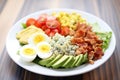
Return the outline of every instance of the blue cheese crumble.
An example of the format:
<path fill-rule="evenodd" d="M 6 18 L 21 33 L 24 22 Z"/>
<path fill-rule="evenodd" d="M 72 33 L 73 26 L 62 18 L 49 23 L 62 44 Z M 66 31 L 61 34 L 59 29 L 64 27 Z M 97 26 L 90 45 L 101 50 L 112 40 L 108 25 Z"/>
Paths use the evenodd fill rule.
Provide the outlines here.
<path fill-rule="evenodd" d="M 50 46 L 51 44 L 53 53 L 58 54 L 64 54 L 71 55 L 75 55 L 75 52 L 78 47 L 79 46 L 71 44 L 71 41 L 72 37 L 71 36 L 67 36 L 65 37 L 57 33 L 56 33 L 54 37 L 53 35 L 53 37 L 50 41 Z"/>

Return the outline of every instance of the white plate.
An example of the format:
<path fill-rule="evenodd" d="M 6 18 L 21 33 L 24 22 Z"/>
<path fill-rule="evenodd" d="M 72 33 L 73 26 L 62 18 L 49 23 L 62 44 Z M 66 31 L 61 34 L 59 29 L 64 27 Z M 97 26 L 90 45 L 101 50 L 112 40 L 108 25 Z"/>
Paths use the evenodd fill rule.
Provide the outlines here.
<path fill-rule="evenodd" d="M 113 53 L 113 52 L 115 48 L 116 43 L 115 36 L 112 30 L 104 21 L 97 17 L 85 12 L 77 10 L 69 9 L 48 9 L 50 10 L 45 10 L 34 13 L 29 15 L 25 17 L 20 20 L 14 25 L 13 26 L 8 34 L 6 43 L 6 47 L 9 55 L 15 63 L 27 70 L 31 71 L 32 72 L 44 75 L 53 76 L 70 76 L 80 74 L 82 74 L 92 70 L 98 67 L 107 61 Z M 17 52 L 20 47 L 18 40 L 16 38 L 16 33 L 20 31 L 21 29 L 22 31 L 21 24 L 21 23 L 25 22 L 29 17 L 32 17 L 37 18 L 40 14 L 45 13 L 51 14 L 53 12 L 60 12 L 58 11 L 74 12 L 80 13 L 86 20 L 87 18 L 87 21 L 91 23 L 98 22 L 98 23 L 102 29 L 102 30 L 107 31 L 112 31 L 112 36 L 111 41 L 109 47 L 105 52 L 104 56 L 100 59 L 96 61 L 95 62 L 93 65 L 89 64 L 85 64 L 76 68 L 68 69 L 52 69 L 44 67 L 41 66 L 33 63 L 26 63 L 22 62 L 19 58 L 19 55 L 17 55 Z"/>

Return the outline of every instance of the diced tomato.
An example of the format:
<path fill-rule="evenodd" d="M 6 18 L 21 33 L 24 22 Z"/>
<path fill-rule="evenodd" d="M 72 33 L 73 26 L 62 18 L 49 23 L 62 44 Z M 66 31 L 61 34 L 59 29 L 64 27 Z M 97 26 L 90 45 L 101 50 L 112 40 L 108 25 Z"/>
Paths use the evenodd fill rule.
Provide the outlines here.
<path fill-rule="evenodd" d="M 29 18 L 26 22 L 27 27 L 31 25 L 34 25 L 36 21 L 34 18 Z"/>
<path fill-rule="evenodd" d="M 45 24 L 47 20 L 47 18 L 43 17 L 39 17 L 38 21 L 37 19 L 38 23 L 40 23 L 41 25 L 45 25 Z"/>
<path fill-rule="evenodd" d="M 59 33 L 58 29 L 54 29 L 53 31 L 52 29 L 52 32 Z"/>
<path fill-rule="evenodd" d="M 67 36 L 69 34 L 70 30 L 68 27 L 62 27 L 61 30 L 60 34 L 64 36 Z"/>
<path fill-rule="evenodd" d="M 49 35 L 51 37 L 53 37 L 55 34 L 56 33 L 51 31 Z"/>
<path fill-rule="evenodd" d="M 58 29 L 59 33 L 60 31 L 60 22 L 56 20 L 50 20 L 52 21 L 47 21 L 46 24 L 47 27 L 51 29 Z"/>
<path fill-rule="evenodd" d="M 42 25 L 44 26 L 41 26 L 41 28 L 44 32 L 47 28 L 48 29 L 46 25 Z"/>
<path fill-rule="evenodd" d="M 46 29 L 45 32 L 48 36 L 49 35 L 51 31 L 50 29 Z"/>
<path fill-rule="evenodd" d="M 46 24 L 47 18 L 47 14 L 41 14 L 37 20 L 36 21 L 34 25 L 39 28 L 40 28 L 44 25 Z"/>
<path fill-rule="evenodd" d="M 33 24 L 37 27 L 40 28 L 41 28 L 42 25 L 37 21 Z"/>

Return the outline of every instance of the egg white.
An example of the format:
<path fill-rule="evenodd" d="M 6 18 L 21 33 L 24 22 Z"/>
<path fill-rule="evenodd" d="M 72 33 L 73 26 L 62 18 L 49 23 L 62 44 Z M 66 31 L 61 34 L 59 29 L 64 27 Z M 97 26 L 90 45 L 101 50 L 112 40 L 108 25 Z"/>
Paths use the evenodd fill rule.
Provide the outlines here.
<path fill-rule="evenodd" d="M 29 62 L 33 61 L 36 57 L 37 55 L 36 50 L 33 46 L 29 45 L 24 45 L 26 46 L 22 46 L 19 51 L 20 51 L 20 56 L 21 60 L 26 61 L 24 62 Z M 33 51 L 34 49 L 34 53 L 31 55 L 26 55 L 24 52 L 25 49 L 29 49 L 28 48 L 32 49 Z"/>
<path fill-rule="evenodd" d="M 36 33 L 32 35 L 31 35 L 29 39 L 28 38 L 28 43 L 36 46 L 38 43 L 46 41 L 47 42 L 48 42 L 50 38 L 44 33 Z M 40 37 L 44 38 L 42 39 L 44 40 L 39 41 L 39 39 L 38 37 L 38 41 L 35 42 L 34 39 L 37 37 L 35 36 Z"/>
<path fill-rule="evenodd" d="M 52 55 L 51 46 L 48 42 L 42 42 L 38 44 L 37 45 L 37 53 L 38 57 L 44 59 L 50 57 Z M 45 50 L 40 50 L 39 47 L 41 47 L 45 46 L 45 45 L 49 47 L 49 50 L 46 52 L 43 51 Z"/>

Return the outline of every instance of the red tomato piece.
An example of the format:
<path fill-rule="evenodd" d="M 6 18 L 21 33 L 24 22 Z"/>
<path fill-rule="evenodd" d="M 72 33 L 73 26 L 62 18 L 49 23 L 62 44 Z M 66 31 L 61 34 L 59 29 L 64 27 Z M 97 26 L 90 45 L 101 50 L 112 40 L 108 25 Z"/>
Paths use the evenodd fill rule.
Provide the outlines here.
<path fill-rule="evenodd" d="M 44 32 L 47 28 L 48 29 L 46 25 L 42 25 L 44 26 L 41 26 L 41 28 Z"/>
<path fill-rule="evenodd" d="M 61 30 L 60 34 L 64 36 L 67 36 L 69 34 L 70 30 L 68 27 L 62 27 Z"/>
<path fill-rule="evenodd" d="M 58 29 L 54 29 L 53 31 L 52 29 L 52 32 L 59 33 Z"/>
<path fill-rule="evenodd" d="M 53 37 L 55 34 L 56 33 L 51 31 L 49 35 L 51 37 Z"/>
<path fill-rule="evenodd" d="M 47 14 L 41 14 L 37 20 L 35 24 L 36 26 L 40 28 L 46 24 L 47 18 Z"/>
<path fill-rule="evenodd" d="M 46 29 L 45 32 L 48 36 L 49 35 L 51 31 L 50 29 Z"/>
<path fill-rule="evenodd" d="M 47 20 L 47 18 L 43 17 L 39 17 L 37 21 L 38 21 L 38 23 L 42 24 L 40 25 L 45 25 L 45 24 Z"/>
<path fill-rule="evenodd" d="M 29 18 L 26 22 L 27 27 L 31 25 L 34 25 L 36 21 L 34 18 Z"/>
<path fill-rule="evenodd" d="M 52 21 L 47 21 L 46 24 L 47 27 L 51 29 L 58 29 L 59 32 L 60 30 L 60 22 L 56 20 L 50 20 Z"/>
<path fill-rule="evenodd" d="M 33 24 L 37 27 L 40 28 L 41 28 L 42 25 L 37 21 Z"/>

